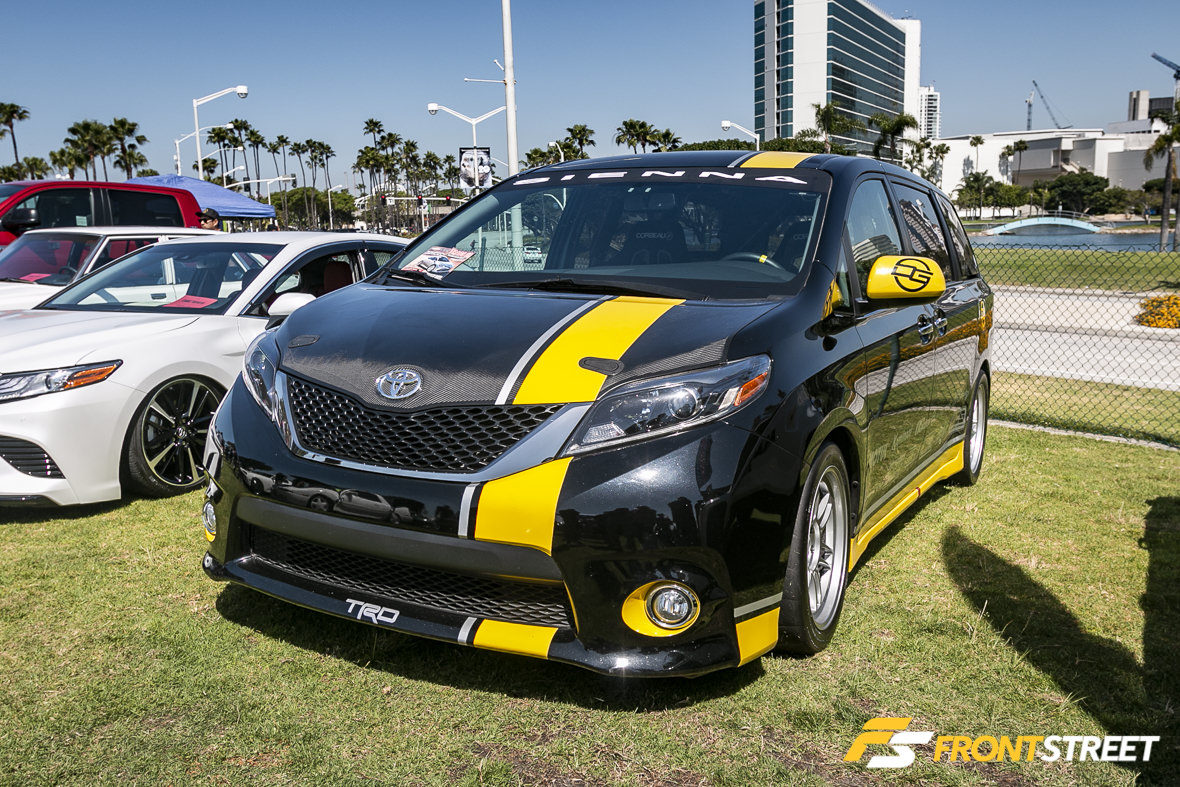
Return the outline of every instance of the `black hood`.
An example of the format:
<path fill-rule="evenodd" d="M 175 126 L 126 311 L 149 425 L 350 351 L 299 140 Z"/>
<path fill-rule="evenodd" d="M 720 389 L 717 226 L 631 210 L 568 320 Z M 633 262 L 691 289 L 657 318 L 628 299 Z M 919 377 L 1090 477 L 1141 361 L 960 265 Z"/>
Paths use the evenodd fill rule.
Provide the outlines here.
<path fill-rule="evenodd" d="M 292 313 L 277 334 L 283 371 L 348 393 L 373 407 L 407 410 L 452 403 L 487 404 L 511 402 L 538 358 L 568 331 L 583 331 L 576 356 L 563 355 L 571 375 L 586 375 L 585 369 L 603 375 L 604 389 L 628 379 L 715 364 L 724 360 L 728 340 L 738 329 L 775 307 L 769 302 L 691 302 L 577 294 L 389 287 L 361 284 L 328 295 Z M 607 335 L 614 326 L 607 324 L 601 343 L 578 322 L 600 309 L 620 309 L 625 301 L 648 308 L 648 318 L 622 337 Z M 405 400 L 391 401 L 376 393 L 376 378 L 399 368 L 412 369 L 422 377 L 422 390 Z"/>

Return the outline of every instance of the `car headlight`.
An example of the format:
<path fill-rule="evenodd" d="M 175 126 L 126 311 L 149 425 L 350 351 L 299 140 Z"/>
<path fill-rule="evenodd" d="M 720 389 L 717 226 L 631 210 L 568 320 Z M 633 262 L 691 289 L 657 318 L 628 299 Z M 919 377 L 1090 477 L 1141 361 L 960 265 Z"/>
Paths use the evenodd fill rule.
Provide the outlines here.
<path fill-rule="evenodd" d="M 279 350 L 274 338 L 275 328 L 267 331 L 258 336 L 247 349 L 244 357 L 243 380 L 252 397 L 277 427 L 288 446 L 292 443 L 289 423 L 283 401 L 278 390 L 277 379 L 277 369 L 279 361 Z"/>
<path fill-rule="evenodd" d="M 755 399 L 767 386 L 771 364 L 768 356 L 755 356 L 720 366 L 663 378 L 643 380 L 612 391 L 591 408 L 567 445 L 565 453 L 571 454 L 593 449 L 612 443 L 623 443 L 674 432 L 728 416 Z"/>
<path fill-rule="evenodd" d="M 54 369 L 0 375 L 0 402 L 34 397 L 49 393 L 73 389 L 100 382 L 108 378 L 121 364 L 121 360 Z"/>

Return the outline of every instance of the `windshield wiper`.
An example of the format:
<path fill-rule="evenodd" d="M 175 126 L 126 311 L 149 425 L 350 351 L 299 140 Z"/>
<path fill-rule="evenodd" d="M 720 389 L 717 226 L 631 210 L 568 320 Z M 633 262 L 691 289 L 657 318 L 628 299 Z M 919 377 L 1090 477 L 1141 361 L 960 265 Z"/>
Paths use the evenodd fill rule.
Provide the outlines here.
<path fill-rule="evenodd" d="M 14 277 L 0 277 L 0 282 L 13 282 L 30 283 L 34 282 L 27 279 L 25 279 Z"/>
<path fill-rule="evenodd" d="M 590 281 L 565 277 L 554 277 L 550 278 L 512 280 L 474 285 L 480 288 L 495 289 L 499 288 L 510 289 L 532 289 L 559 292 L 580 292 L 610 294 L 622 294 L 679 298 L 685 297 L 685 291 L 656 285 L 620 283 L 616 281 Z"/>
<path fill-rule="evenodd" d="M 421 286 L 456 288 L 462 288 L 466 286 L 451 282 L 446 282 L 444 278 L 416 270 L 391 269 L 383 273 L 381 284 L 385 284 L 391 279 L 402 281 Z"/>

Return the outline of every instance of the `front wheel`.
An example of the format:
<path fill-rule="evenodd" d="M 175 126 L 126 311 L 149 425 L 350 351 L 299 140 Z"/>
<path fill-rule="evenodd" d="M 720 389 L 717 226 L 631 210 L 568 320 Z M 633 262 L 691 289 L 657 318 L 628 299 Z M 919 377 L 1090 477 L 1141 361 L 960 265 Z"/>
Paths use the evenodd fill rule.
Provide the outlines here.
<path fill-rule="evenodd" d="M 833 443 L 826 443 L 820 450 L 807 477 L 796 518 L 789 554 L 780 612 L 778 651 L 812 655 L 824 649 L 830 641 L 841 613 L 848 569 L 850 533 L 853 505 L 847 469 L 841 451 Z"/>
<path fill-rule="evenodd" d="M 955 481 L 963 485 L 974 485 L 977 481 L 982 467 L 987 431 L 987 426 L 990 396 L 990 381 L 986 372 L 981 372 L 968 407 L 966 429 L 963 444 L 963 468 L 955 477 Z"/>
<path fill-rule="evenodd" d="M 202 483 L 205 475 L 199 464 L 214 412 L 222 396 L 221 390 L 209 382 L 196 377 L 181 377 L 164 382 L 146 397 L 133 418 L 124 445 L 125 482 L 135 491 L 151 497 L 162 497 L 189 491 Z"/>

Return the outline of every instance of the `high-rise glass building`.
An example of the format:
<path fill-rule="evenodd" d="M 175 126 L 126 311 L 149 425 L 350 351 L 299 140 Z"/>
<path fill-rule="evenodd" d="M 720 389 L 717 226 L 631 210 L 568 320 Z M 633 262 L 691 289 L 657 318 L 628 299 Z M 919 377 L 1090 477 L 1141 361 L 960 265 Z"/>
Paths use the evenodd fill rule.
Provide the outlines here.
<path fill-rule="evenodd" d="M 919 86 L 919 110 L 916 118 L 919 123 L 919 130 L 920 136 L 932 139 L 937 139 L 941 137 L 941 102 L 940 93 L 931 86 Z"/>
<path fill-rule="evenodd" d="M 867 126 L 869 116 L 879 112 L 894 116 L 904 111 L 917 117 L 920 63 L 920 21 L 913 19 L 894 19 L 864 0 L 756 0 L 754 7 L 754 101 L 755 130 L 764 140 L 791 136 L 815 126 L 815 106 L 835 102 Z M 869 151 L 878 133 L 870 130 L 835 140 L 859 151 Z"/>

